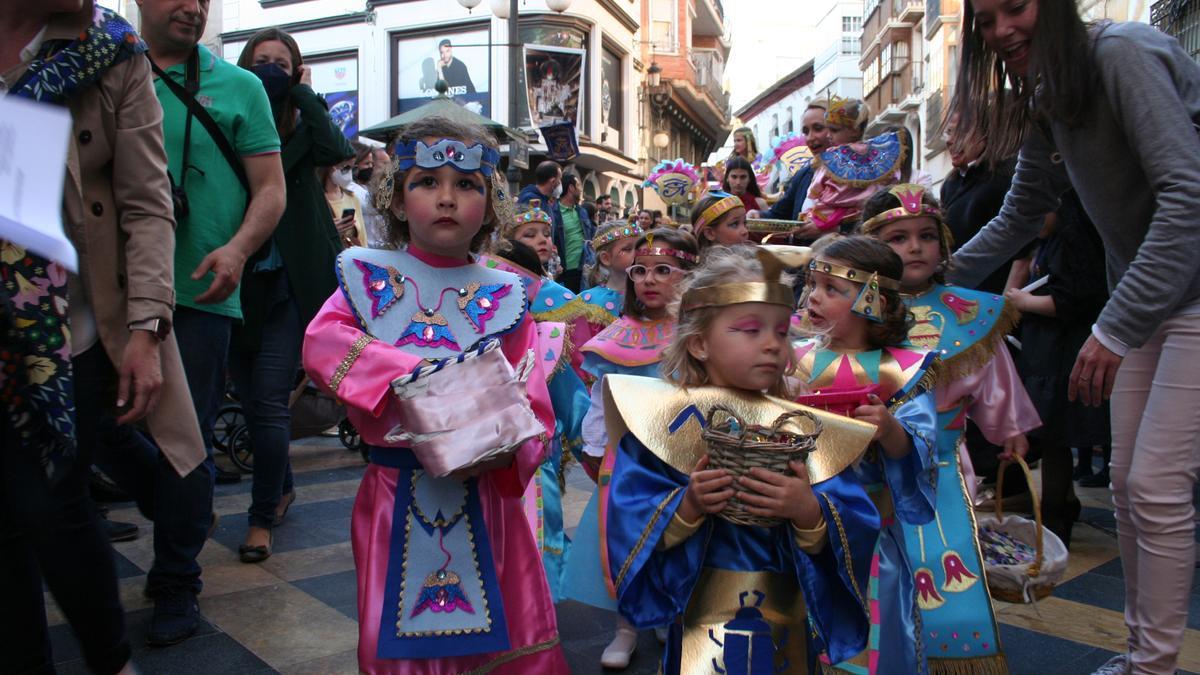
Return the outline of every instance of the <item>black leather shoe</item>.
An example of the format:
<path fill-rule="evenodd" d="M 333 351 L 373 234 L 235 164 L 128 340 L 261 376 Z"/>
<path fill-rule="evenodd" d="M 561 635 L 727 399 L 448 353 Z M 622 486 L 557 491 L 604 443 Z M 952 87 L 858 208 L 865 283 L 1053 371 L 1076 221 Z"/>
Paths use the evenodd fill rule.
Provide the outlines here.
<path fill-rule="evenodd" d="M 106 517 L 102 519 L 104 527 L 110 543 L 130 541 L 137 539 L 139 532 L 139 528 L 136 524 L 109 520 Z"/>
<path fill-rule="evenodd" d="M 146 642 L 152 646 L 168 646 L 183 642 L 197 631 L 199 624 L 198 604 L 195 593 L 188 590 L 172 590 L 156 597 L 154 610 Z"/>

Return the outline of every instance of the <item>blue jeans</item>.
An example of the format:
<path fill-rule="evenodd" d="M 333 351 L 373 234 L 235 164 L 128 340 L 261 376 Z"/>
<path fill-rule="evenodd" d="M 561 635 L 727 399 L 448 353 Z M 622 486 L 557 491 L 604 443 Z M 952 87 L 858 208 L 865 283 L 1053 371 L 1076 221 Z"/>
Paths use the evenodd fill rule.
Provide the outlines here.
<path fill-rule="evenodd" d="M 254 462 L 252 498 L 249 514 L 249 526 L 269 529 L 273 526 L 276 509 L 283 495 L 293 491 L 293 479 L 289 457 L 291 421 L 289 403 L 299 367 L 304 330 L 295 301 L 290 295 L 286 270 L 260 273 L 274 275 L 271 294 L 272 300 L 263 323 L 261 341 L 256 351 L 235 346 L 231 351 L 230 368 L 249 430 Z"/>
<path fill-rule="evenodd" d="M 148 574 L 146 588 L 152 596 L 175 590 L 188 590 L 198 594 L 201 590 L 200 569 L 197 558 L 206 541 L 212 514 L 213 496 L 213 474 L 211 458 L 181 478 L 154 442 L 132 426 L 118 425 L 111 407 L 115 403 L 117 374 L 102 345 L 98 344 L 72 360 L 78 406 L 77 417 L 81 450 L 93 453 L 94 462 L 134 499 L 143 515 L 154 522 L 154 562 Z"/>

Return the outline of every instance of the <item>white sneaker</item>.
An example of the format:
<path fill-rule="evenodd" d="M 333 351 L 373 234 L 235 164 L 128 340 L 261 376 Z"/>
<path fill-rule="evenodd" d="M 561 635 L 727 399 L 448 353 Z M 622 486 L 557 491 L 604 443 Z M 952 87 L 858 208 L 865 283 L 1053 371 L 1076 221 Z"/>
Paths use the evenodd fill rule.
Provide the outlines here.
<path fill-rule="evenodd" d="M 1131 672 L 1131 666 L 1128 654 L 1122 654 L 1111 658 L 1094 671 L 1092 675 L 1129 675 Z"/>
<path fill-rule="evenodd" d="M 604 668 L 613 669 L 623 669 L 627 667 L 636 648 L 638 636 L 636 630 L 621 627 L 617 629 L 614 639 L 605 649 L 601 657 L 601 664 Z"/>

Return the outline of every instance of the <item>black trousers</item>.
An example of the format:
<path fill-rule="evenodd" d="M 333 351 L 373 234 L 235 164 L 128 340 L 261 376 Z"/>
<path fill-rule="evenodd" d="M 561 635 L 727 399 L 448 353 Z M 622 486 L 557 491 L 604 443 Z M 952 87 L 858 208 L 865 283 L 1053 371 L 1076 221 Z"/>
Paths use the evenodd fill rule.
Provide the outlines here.
<path fill-rule="evenodd" d="M 94 504 L 87 491 L 89 463 L 83 448 L 66 475 L 53 487 L 46 481 L 36 452 L 17 447 L 14 430 L 6 423 L 0 433 L 0 597 L 4 598 L 0 616 L 0 631 L 5 647 L 0 658 L 0 673 L 54 673 L 43 595 L 43 580 L 70 624 L 90 670 L 97 673 L 117 673 L 131 657 L 131 649 L 125 635 L 125 619 L 118 592 L 113 553 Z"/>

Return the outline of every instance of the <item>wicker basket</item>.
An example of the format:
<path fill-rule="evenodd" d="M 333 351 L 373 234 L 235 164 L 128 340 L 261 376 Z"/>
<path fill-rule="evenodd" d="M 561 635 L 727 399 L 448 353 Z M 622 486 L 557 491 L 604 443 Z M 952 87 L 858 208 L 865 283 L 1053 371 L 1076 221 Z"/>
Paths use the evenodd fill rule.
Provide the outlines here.
<path fill-rule="evenodd" d="M 718 405 L 709 410 L 702 438 L 707 442 L 710 468 L 728 470 L 736 480 L 756 466 L 789 476 L 794 475 L 788 463 L 794 460 L 803 461 L 814 448 L 816 440 L 822 430 L 821 422 L 806 411 L 796 411 L 783 414 L 776 418 L 770 427 L 747 424 L 728 408 Z M 779 519 L 753 515 L 746 511 L 746 506 L 735 495 L 718 515 L 736 524 L 769 527 L 779 524 Z M 792 433 L 781 430 L 787 422 L 801 417 L 809 420 L 814 427 L 810 433 Z M 719 412 L 727 416 L 718 423 L 715 419 Z"/>
<path fill-rule="evenodd" d="M 989 592 L 994 599 L 1012 603 L 1024 603 L 1035 602 L 1050 595 L 1065 572 L 1068 554 L 1066 548 L 1054 533 L 1044 528 L 1040 505 L 1032 474 L 1025 460 L 1016 456 L 1015 461 L 1021 468 L 1029 485 L 1032 501 L 1034 522 L 1013 515 L 1005 516 L 1002 509 L 1003 493 L 1003 479 L 1008 462 L 1002 462 L 997 475 L 994 516 L 981 515 L 977 518 L 979 527 L 991 527 L 1023 541 L 1035 549 L 1035 561 L 1022 565 L 990 565 L 985 562 Z"/>

